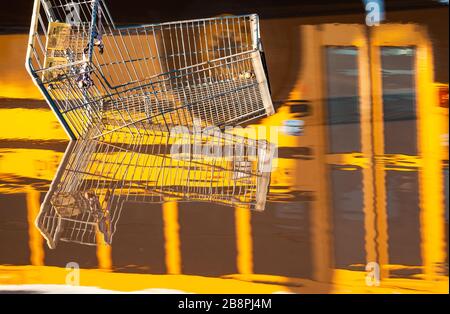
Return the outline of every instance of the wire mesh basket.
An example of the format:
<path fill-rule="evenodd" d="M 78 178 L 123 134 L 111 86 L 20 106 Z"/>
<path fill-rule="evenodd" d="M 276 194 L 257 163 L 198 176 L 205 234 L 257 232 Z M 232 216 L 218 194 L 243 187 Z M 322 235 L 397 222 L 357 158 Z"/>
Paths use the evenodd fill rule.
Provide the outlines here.
<path fill-rule="evenodd" d="M 114 24 L 104 0 L 35 0 L 26 64 L 28 71 L 72 139 L 91 137 L 95 138 L 124 129 L 129 132 L 145 133 L 163 128 L 168 130 L 177 125 L 192 126 L 195 119 L 200 120 L 203 126 L 233 126 L 274 112 L 264 66 L 257 15 L 229 16 L 126 27 L 119 27 Z"/>
<path fill-rule="evenodd" d="M 166 132 L 141 137 L 131 136 L 126 132 L 121 132 L 105 142 L 94 139 L 79 140 L 71 142 L 42 205 L 36 223 L 51 248 L 55 247 L 59 240 L 92 245 L 104 242 L 110 244 L 123 208 L 125 204 L 136 203 L 162 203 L 166 201 L 189 201 L 210 202 L 227 206 L 243 206 L 259 211 L 264 210 L 270 180 L 271 162 L 274 150 L 273 146 L 262 140 L 255 140 L 234 135 L 214 132 L 210 134 L 184 134 L 180 137 L 172 135 L 168 136 Z"/>

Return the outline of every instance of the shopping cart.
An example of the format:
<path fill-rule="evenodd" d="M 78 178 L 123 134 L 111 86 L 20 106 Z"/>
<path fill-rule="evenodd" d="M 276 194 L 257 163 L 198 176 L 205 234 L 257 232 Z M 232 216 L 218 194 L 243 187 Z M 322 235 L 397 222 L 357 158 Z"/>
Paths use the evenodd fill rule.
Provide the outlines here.
<path fill-rule="evenodd" d="M 123 208 L 138 203 L 162 203 L 168 201 L 188 201 L 209 202 L 229 206 L 242 206 L 259 211 L 264 210 L 268 190 L 274 147 L 265 141 L 252 139 L 221 133 L 202 134 L 198 135 L 186 133 L 181 136 L 167 136 L 166 132 L 140 137 L 132 136 L 122 129 L 119 141 L 117 135 L 110 141 L 91 139 L 82 139 L 71 142 L 42 205 L 36 223 L 51 249 L 55 247 L 60 240 L 91 245 L 105 242 L 110 244 Z"/>
<path fill-rule="evenodd" d="M 28 71 L 71 138 L 98 138 L 106 134 L 124 129 L 135 134 L 144 134 L 163 128 L 169 131 L 176 125 L 192 126 L 195 120 L 200 120 L 203 126 L 213 125 L 221 128 L 236 125 L 274 112 L 262 59 L 258 15 L 229 16 L 127 27 L 119 27 L 114 24 L 104 0 L 35 0 L 28 47 L 26 65 Z"/>

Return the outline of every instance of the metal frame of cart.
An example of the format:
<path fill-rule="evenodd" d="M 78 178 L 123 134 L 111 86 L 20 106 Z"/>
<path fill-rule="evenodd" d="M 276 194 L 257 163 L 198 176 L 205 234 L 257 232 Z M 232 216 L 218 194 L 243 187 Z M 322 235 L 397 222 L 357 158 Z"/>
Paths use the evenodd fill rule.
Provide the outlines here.
<path fill-rule="evenodd" d="M 26 60 L 26 68 L 71 139 L 84 138 L 88 135 L 96 138 L 122 129 L 143 134 L 162 128 L 168 130 L 177 125 L 193 126 L 194 121 L 201 121 L 202 126 L 233 126 L 274 112 L 262 58 L 262 48 L 259 31 L 258 15 L 229 16 L 174 22 L 124 27 L 119 27 L 114 24 L 104 0 L 35 0 L 29 38 Z"/>

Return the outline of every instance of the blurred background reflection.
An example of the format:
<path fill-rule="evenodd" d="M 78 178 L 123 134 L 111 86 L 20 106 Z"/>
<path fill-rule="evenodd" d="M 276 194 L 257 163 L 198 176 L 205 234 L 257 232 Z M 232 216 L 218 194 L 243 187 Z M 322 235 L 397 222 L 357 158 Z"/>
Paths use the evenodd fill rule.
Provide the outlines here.
<path fill-rule="evenodd" d="M 363 1 L 304 1 L 283 1 L 275 6 L 267 1 L 242 3 L 236 1 L 208 4 L 204 1 L 185 2 L 185 8 L 174 15 L 162 6 L 132 15 L 124 9 L 118 22 L 147 22 L 223 14 L 260 13 L 261 31 L 276 114 L 254 122 L 251 126 L 275 126 L 279 128 L 277 168 L 273 171 L 265 212 L 251 212 L 239 206 L 232 208 L 216 204 L 167 202 L 163 204 L 131 204 L 126 207 L 118 224 L 113 246 L 88 247 L 71 243 L 61 243 L 56 250 L 50 250 L 33 223 L 68 143 L 65 133 L 27 75 L 24 66 L 28 18 L 31 14 L 31 5 L 19 0 L 21 15 L 8 20 L 2 15 L 0 44 L 0 284 L 65 283 L 65 264 L 73 261 L 93 271 L 82 273 L 81 284 L 119 290 L 138 290 L 146 287 L 169 288 L 197 292 L 271 292 L 330 293 L 415 292 L 448 293 L 448 5 L 437 1 L 392 1 L 385 4 L 385 20 L 378 26 L 366 26 Z M 381 285 L 371 287 L 366 285 L 366 263 L 378 262 L 381 272 Z M 114 16 L 120 16 L 121 3 L 109 5 Z"/>

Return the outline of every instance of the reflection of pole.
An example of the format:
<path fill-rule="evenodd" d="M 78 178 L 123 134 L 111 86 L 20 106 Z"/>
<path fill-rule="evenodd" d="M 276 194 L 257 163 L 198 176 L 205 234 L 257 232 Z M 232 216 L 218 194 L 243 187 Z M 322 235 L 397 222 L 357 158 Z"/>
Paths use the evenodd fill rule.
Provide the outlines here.
<path fill-rule="evenodd" d="M 98 262 L 98 267 L 99 269 L 108 270 L 112 269 L 112 257 L 111 246 L 106 244 L 104 241 L 104 237 L 102 233 L 98 231 L 97 231 L 96 235 L 97 247 L 96 253 Z"/>
<path fill-rule="evenodd" d="M 163 218 L 164 226 L 165 248 L 165 254 L 166 270 L 168 274 L 181 274 L 181 260 L 179 231 L 178 210 L 178 205 L 176 201 L 168 201 L 163 203 Z"/>
<path fill-rule="evenodd" d="M 375 186 L 374 184 L 375 206 L 375 217 L 376 229 L 374 239 L 376 246 L 376 254 L 377 258 L 376 262 L 380 265 L 380 271 L 381 278 L 385 278 L 389 277 L 389 270 L 385 267 L 389 262 L 387 214 L 386 197 L 386 181 L 385 164 L 376 161 L 376 156 L 384 156 L 384 133 L 382 88 L 380 46 L 377 39 L 371 34 L 369 51 L 370 55 L 372 91 L 372 127 L 373 150 L 374 154 L 373 163 Z"/>
<path fill-rule="evenodd" d="M 236 206 L 235 211 L 235 224 L 236 236 L 237 258 L 236 262 L 237 264 L 237 269 L 239 274 L 253 274 L 253 245 L 252 241 L 251 220 L 251 214 L 250 209 L 246 206 Z"/>
<path fill-rule="evenodd" d="M 373 142 L 371 93 L 372 88 L 371 81 L 371 52 L 367 45 L 367 41 L 370 41 L 370 32 L 366 27 L 366 39 L 360 38 L 363 45 L 359 47 L 360 51 L 359 62 L 359 85 L 361 121 L 360 125 L 361 139 L 361 147 L 363 155 L 367 159 L 367 163 L 362 170 L 363 179 L 364 215 L 365 242 L 366 260 L 367 264 L 378 261 L 376 242 L 376 225 L 375 198 L 375 183 L 374 179 L 375 175 L 374 166 L 375 162 Z"/>
<path fill-rule="evenodd" d="M 333 256 L 332 252 L 333 242 L 332 234 L 329 232 L 332 228 L 332 207 L 330 203 L 330 195 L 329 186 L 327 181 L 328 175 L 328 169 L 326 163 L 326 148 L 327 138 L 325 125 L 326 117 L 324 95 L 325 90 L 323 73 L 325 73 L 324 65 L 322 58 L 317 57 L 322 55 L 322 51 L 327 39 L 323 36 L 328 33 L 325 31 L 321 32 L 319 27 L 307 25 L 301 27 L 301 37 L 303 50 L 300 55 L 307 61 L 302 68 L 300 78 L 308 88 L 300 97 L 311 100 L 315 109 L 311 116 L 311 124 L 309 132 L 313 137 L 313 143 L 311 144 L 314 148 L 316 158 L 310 166 L 312 171 L 315 175 L 314 180 L 310 183 L 317 196 L 311 203 L 310 212 L 310 231 L 312 251 L 313 279 L 317 281 L 328 282 L 332 281 Z M 300 172 L 295 175 L 301 176 Z"/>
<path fill-rule="evenodd" d="M 418 120 L 418 145 L 422 162 L 422 168 L 419 174 L 420 218 L 421 228 L 421 245 L 422 257 L 426 279 L 432 280 L 435 276 L 440 274 L 441 270 L 439 268 L 443 266 L 445 262 L 446 247 L 445 246 L 444 204 L 443 175 L 441 156 L 442 156 L 442 149 L 439 138 L 441 130 L 439 111 L 437 111 L 438 102 L 433 84 L 434 79 L 433 74 L 433 57 L 432 47 L 428 39 L 426 34 L 424 34 L 424 43 L 417 46 L 416 68 L 417 72 L 416 84 L 417 88 Z"/>
<path fill-rule="evenodd" d="M 43 239 L 38 229 L 36 228 L 34 223 L 39 212 L 40 206 L 40 192 L 31 187 L 27 189 L 26 199 L 27 203 L 27 212 L 28 228 L 30 256 L 30 261 L 31 265 L 38 266 L 44 265 L 44 258 Z"/>

